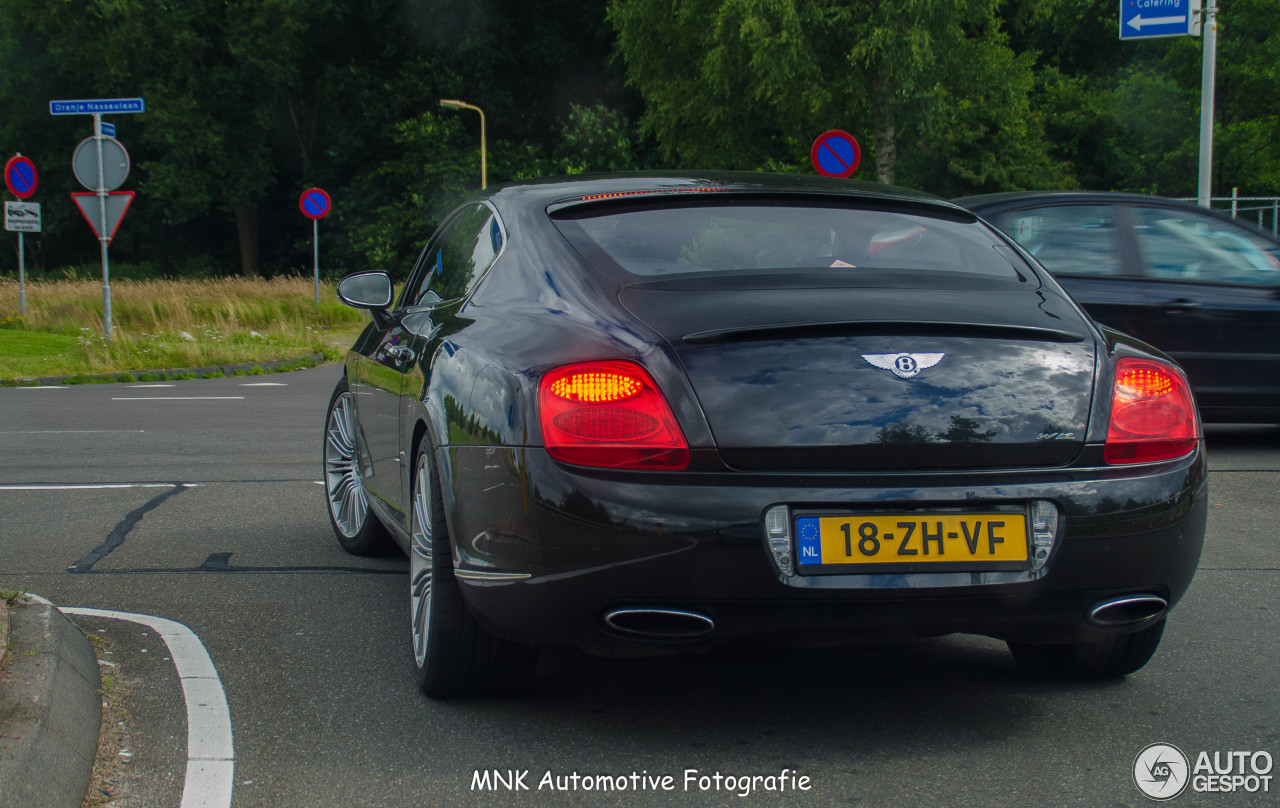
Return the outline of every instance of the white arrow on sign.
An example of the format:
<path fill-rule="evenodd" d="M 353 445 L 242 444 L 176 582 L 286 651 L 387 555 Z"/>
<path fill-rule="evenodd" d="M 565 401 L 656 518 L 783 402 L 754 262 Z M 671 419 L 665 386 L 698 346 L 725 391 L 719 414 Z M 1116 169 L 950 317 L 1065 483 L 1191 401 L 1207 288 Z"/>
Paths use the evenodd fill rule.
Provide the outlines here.
<path fill-rule="evenodd" d="M 1186 15 L 1182 16 L 1157 17 L 1145 19 L 1139 14 L 1127 22 L 1128 25 L 1140 31 L 1144 25 L 1160 25 L 1185 24 L 1187 19 Z"/>

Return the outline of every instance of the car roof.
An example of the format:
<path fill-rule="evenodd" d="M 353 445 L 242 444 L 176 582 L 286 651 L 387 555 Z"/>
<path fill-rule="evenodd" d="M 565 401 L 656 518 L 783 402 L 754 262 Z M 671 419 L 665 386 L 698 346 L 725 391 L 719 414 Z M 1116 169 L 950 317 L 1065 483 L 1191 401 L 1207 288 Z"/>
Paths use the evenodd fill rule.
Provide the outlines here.
<path fill-rule="evenodd" d="M 952 199 L 953 204 L 973 210 L 1021 207 L 1026 204 L 1099 202 L 1111 204 L 1157 204 L 1187 207 L 1197 207 L 1190 202 L 1166 197 L 1126 192 L 1081 191 L 1049 190 L 1045 191 L 1017 191 L 968 196 Z"/>
<path fill-rule="evenodd" d="M 605 198 L 669 193 L 675 195 L 694 194 L 714 191 L 727 193 L 829 195 L 868 201 L 929 206 L 954 214 L 959 207 L 942 199 L 920 191 L 882 184 L 801 174 L 713 171 L 687 172 L 658 171 L 614 173 L 515 181 L 498 186 L 482 194 L 496 204 L 547 207 L 561 203 L 583 202 Z"/>
<path fill-rule="evenodd" d="M 1217 218 L 1272 242 L 1278 241 L 1274 234 L 1259 227 L 1249 220 L 1233 217 L 1228 211 L 1203 207 L 1191 201 L 1151 195 L 1126 192 L 1072 191 L 1019 191 L 969 196 L 950 200 L 955 204 L 987 218 L 996 213 L 1036 206 L 1071 204 L 1098 204 L 1156 206 L 1168 208 L 1180 208 Z"/>

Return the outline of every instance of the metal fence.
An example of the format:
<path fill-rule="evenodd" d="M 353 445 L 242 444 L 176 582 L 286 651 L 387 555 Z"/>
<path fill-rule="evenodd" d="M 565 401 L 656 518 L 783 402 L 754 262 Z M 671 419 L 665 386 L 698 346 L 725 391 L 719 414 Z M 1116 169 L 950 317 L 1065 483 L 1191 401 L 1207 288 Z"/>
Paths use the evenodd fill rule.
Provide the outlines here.
<path fill-rule="evenodd" d="M 1248 218 L 1255 221 L 1259 229 L 1269 229 L 1272 234 L 1280 236 L 1280 197 L 1241 197 L 1234 188 L 1231 196 L 1211 198 L 1211 205 L 1216 209 L 1229 212 L 1235 218 Z M 1194 197 L 1185 199 L 1192 202 L 1197 201 Z"/>

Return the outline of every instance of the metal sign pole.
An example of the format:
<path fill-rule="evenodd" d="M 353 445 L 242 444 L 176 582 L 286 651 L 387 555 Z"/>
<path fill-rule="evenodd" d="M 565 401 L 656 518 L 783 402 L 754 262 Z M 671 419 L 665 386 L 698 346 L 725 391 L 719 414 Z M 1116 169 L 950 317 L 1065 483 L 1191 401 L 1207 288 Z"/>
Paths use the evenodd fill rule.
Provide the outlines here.
<path fill-rule="evenodd" d="M 108 245 L 110 240 L 107 225 L 107 193 L 104 172 L 103 137 L 101 130 L 101 114 L 92 114 L 98 161 L 98 181 L 96 190 L 99 202 L 101 258 L 103 273 L 104 336 L 107 341 L 112 337 L 112 318 L 109 279 Z"/>
<path fill-rule="evenodd" d="M 313 221 L 313 254 L 315 305 L 319 307 L 320 301 L 318 230 L 318 221 L 329 213 L 331 206 L 331 200 L 328 194 L 322 189 L 315 186 L 302 192 L 299 198 L 299 208 L 302 214 Z"/>
<path fill-rule="evenodd" d="M 4 206 L 5 210 L 5 230 L 16 230 L 18 234 L 19 288 L 19 312 L 22 317 L 26 314 L 25 277 L 25 252 L 24 231 L 29 229 L 33 232 L 40 232 L 39 205 L 35 203 L 10 203 L 6 201 Z M 38 181 L 34 164 L 19 152 L 6 163 L 4 170 L 4 181 L 9 190 L 20 200 L 24 200 L 34 194 Z M 11 223 L 11 214 L 22 219 L 20 223 Z M 34 228 L 28 217 L 35 217 Z"/>
<path fill-rule="evenodd" d="M 318 306 L 320 302 L 319 281 L 318 256 L 318 219 L 313 219 L 313 248 L 314 254 L 313 258 L 314 264 L 315 292 L 315 304 Z"/>
<path fill-rule="evenodd" d="M 1213 148 L 1214 91 L 1216 69 L 1217 11 L 1216 0 L 1207 0 L 1206 6 L 1203 10 L 1204 18 L 1202 28 L 1204 41 L 1203 50 L 1201 102 L 1199 172 L 1198 181 L 1198 204 L 1206 209 L 1211 207 L 1212 154 Z"/>
<path fill-rule="evenodd" d="M 25 285 L 25 264 L 23 232 L 19 231 L 18 236 L 18 249 L 20 280 L 20 314 L 25 316 L 26 312 Z"/>

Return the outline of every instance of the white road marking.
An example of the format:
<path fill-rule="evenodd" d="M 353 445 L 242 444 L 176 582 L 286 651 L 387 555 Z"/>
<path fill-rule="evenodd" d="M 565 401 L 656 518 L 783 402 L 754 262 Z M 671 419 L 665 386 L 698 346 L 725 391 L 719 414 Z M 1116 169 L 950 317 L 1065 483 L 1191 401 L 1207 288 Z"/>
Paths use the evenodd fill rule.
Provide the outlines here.
<path fill-rule="evenodd" d="M 145 430 L 137 430 L 32 430 L 22 431 L 18 434 L 98 434 L 118 432 L 129 433 L 144 433 Z"/>
<path fill-rule="evenodd" d="M 35 385 L 31 386 L 21 386 L 16 389 L 33 390 L 64 389 L 69 389 L 69 385 Z"/>
<path fill-rule="evenodd" d="M 259 382 L 255 383 L 240 383 L 239 386 L 254 387 L 283 387 L 288 386 L 287 383 L 273 382 Z"/>
<path fill-rule="evenodd" d="M 313 481 L 315 484 L 324 486 L 326 482 L 317 480 L 318 481 Z"/>
<path fill-rule="evenodd" d="M 186 776 L 180 808 L 230 808 L 234 783 L 234 750 L 230 715 L 223 687 L 207 650 L 196 634 L 183 624 L 155 616 L 89 608 L 60 608 L 65 615 L 121 620 L 146 626 L 157 632 L 168 648 L 182 686 L 186 705 L 188 736 Z"/>
<path fill-rule="evenodd" d="M 152 397 L 138 396 L 136 397 L 113 397 L 112 400 L 117 401 L 126 401 L 130 400 L 147 401 L 170 401 L 193 400 L 243 400 L 245 396 L 156 396 Z"/>
<path fill-rule="evenodd" d="M 104 484 L 0 484 L 0 490 L 22 491 L 29 490 L 84 490 L 107 489 L 147 488 L 171 488 L 176 485 L 186 488 L 199 487 L 203 484 L 191 483 L 108 483 Z"/>
<path fill-rule="evenodd" d="M 154 388 L 171 388 L 176 386 L 175 384 L 163 383 L 153 383 L 151 384 L 138 384 L 128 385 L 131 389 Z"/>

